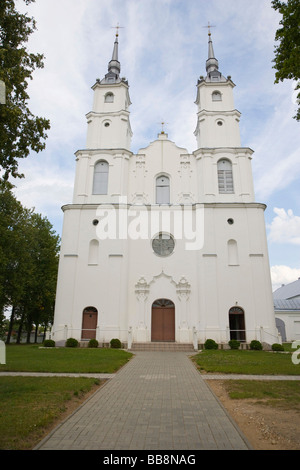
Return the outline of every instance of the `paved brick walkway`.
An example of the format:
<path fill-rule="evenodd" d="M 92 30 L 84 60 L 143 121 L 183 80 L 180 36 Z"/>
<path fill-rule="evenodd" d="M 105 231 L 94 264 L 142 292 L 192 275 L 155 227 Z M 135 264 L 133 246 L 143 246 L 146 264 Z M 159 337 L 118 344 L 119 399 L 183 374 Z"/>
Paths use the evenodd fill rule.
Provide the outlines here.
<path fill-rule="evenodd" d="M 134 358 L 65 421 L 60 425 L 39 444 L 35 449 L 54 450 L 197 450 L 225 449 L 244 450 L 251 448 L 248 443 L 194 366 L 186 352 L 136 352 Z"/>

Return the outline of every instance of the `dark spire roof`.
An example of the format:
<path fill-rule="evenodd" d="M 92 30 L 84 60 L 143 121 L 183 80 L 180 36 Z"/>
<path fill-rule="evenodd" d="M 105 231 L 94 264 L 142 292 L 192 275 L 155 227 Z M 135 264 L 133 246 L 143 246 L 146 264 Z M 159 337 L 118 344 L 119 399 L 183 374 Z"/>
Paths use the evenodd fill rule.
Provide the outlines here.
<path fill-rule="evenodd" d="M 218 61 L 215 56 L 214 51 L 213 44 L 211 36 L 210 26 L 209 25 L 208 36 L 208 58 L 206 62 L 206 66 L 207 76 L 206 81 L 226 81 L 225 77 L 222 76 L 221 72 L 219 72 L 219 66 Z"/>
<path fill-rule="evenodd" d="M 120 63 L 118 59 L 118 31 L 117 31 L 113 49 L 112 58 L 108 64 L 108 72 L 105 76 L 104 80 L 102 80 L 102 84 L 103 82 L 114 83 L 119 82 L 121 81 L 119 76 L 120 76 L 121 67 Z"/>

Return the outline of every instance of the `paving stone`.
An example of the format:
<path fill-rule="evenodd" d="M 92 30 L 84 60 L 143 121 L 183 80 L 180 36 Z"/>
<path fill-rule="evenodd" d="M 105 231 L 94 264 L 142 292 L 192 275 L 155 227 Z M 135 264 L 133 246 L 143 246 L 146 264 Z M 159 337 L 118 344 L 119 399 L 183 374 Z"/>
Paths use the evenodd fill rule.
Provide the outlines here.
<path fill-rule="evenodd" d="M 249 444 L 210 389 L 203 377 L 196 369 L 185 352 L 139 352 L 135 353 L 133 359 L 116 374 L 65 421 L 48 435 L 35 449 L 57 450 L 61 449 L 76 450 L 86 449 L 125 450 L 152 450 L 243 449 L 250 449 Z"/>

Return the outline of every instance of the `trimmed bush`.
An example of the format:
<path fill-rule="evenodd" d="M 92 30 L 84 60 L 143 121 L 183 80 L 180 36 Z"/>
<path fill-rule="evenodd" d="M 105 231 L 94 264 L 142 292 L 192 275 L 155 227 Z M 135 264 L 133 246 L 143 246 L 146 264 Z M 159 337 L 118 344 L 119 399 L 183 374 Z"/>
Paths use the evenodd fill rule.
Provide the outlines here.
<path fill-rule="evenodd" d="M 79 343 L 78 342 L 75 338 L 68 338 L 65 345 L 67 347 L 71 347 L 75 348 L 78 347 Z"/>
<path fill-rule="evenodd" d="M 88 347 L 91 348 L 97 348 L 99 343 L 98 342 L 96 339 L 91 339 L 88 344 Z"/>
<path fill-rule="evenodd" d="M 235 349 L 235 350 L 239 349 L 240 345 L 240 342 L 237 340 L 233 339 L 228 342 L 228 343 L 231 349 Z"/>
<path fill-rule="evenodd" d="M 110 343 L 111 348 L 121 348 L 121 341 L 119 339 L 115 338 L 111 340 Z"/>
<path fill-rule="evenodd" d="M 284 351 L 284 349 L 283 345 L 278 343 L 274 343 L 273 345 L 272 343 L 272 350 L 275 351 Z"/>
<path fill-rule="evenodd" d="M 204 348 L 207 349 L 218 349 L 218 344 L 212 339 L 207 339 L 204 344 Z"/>
<path fill-rule="evenodd" d="M 262 344 L 257 340 L 252 340 L 250 344 L 250 349 L 253 350 L 262 350 Z"/>
<path fill-rule="evenodd" d="M 43 346 L 46 347 L 55 347 L 55 341 L 50 339 L 47 340 L 46 339 L 43 343 Z"/>

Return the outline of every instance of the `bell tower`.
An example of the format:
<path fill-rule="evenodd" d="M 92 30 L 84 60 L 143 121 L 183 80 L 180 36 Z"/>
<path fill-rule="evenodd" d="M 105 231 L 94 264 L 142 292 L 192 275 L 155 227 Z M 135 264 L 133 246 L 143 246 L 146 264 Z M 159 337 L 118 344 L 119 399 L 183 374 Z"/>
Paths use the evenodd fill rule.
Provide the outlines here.
<path fill-rule="evenodd" d="M 199 200 L 210 203 L 218 201 L 225 202 L 254 202 L 254 191 L 251 164 L 253 151 L 249 148 L 241 147 L 239 123 L 241 114 L 234 106 L 233 90 L 235 86 L 230 77 L 225 78 L 219 70 L 219 63 L 215 56 L 211 35 L 210 26 L 208 26 L 208 58 L 206 62 L 206 77 L 200 76 L 197 85 L 197 96 L 195 102 L 198 108 L 196 129 L 194 133 L 197 141 L 197 150 L 193 153 L 196 157 L 199 180 L 198 184 Z"/>
<path fill-rule="evenodd" d="M 118 33 L 117 31 L 114 45 L 112 57 L 108 65 L 108 72 L 102 80 L 98 79 L 92 88 L 94 92 L 94 98 L 92 111 L 87 114 L 88 130 L 86 147 L 92 149 L 99 148 L 103 149 L 112 148 L 120 148 L 130 150 L 132 133 L 130 123 L 128 110 L 130 105 L 129 88 L 127 80 L 120 77 L 121 66 L 118 57 Z"/>
<path fill-rule="evenodd" d="M 87 130 L 86 149 L 76 151 L 76 174 L 74 188 L 73 203 L 87 204 L 92 203 L 108 203 L 117 202 L 120 196 L 127 196 L 128 186 L 128 164 L 131 153 L 130 149 L 132 134 L 129 115 L 130 98 L 128 81 L 124 77 L 120 77 L 121 67 L 118 57 L 118 26 L 117 28 L 112 57 L 108 64 L 108 71 L 102 80 L 98 78 L 92 88 L 94 93 L 92 110 L 86 115 L 87 121 Z"/>
<path fill-rule="evenodd" d="M 211 34 L 209 26 L 208 57 L 206 64 L 206 69 L 207 73 L 206 77 L 201 76 L 198 81 L 196 103 L 198 107 L 198 119 L 195 134 L 197 140 L 198 148 L 225 147 L 240 147 L 240 136 L 239 127 L 240 113 L 234 107 L 233 89 L 235 85 L 232 81 L 229 75 L 226 79 L 219 70 L 219 66 L 218 61 L 215 57 Z"/>

